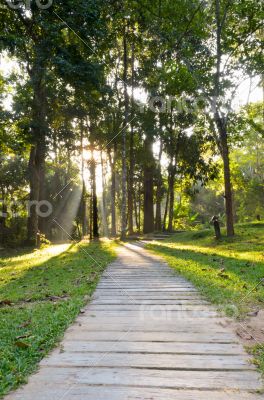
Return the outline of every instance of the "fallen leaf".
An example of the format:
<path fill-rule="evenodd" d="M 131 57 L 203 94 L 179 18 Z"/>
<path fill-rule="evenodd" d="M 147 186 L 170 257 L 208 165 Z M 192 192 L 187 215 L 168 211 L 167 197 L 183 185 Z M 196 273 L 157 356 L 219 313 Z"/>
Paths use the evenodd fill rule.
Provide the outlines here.
<path fill-rule="evenodd" d="M 20 325 L 19 324 L 19 328 L 24 328 L 30 325 L 32 322 L 33 321 L 29 320 L 27 321 L 26 321 Z"/>
<path fill-rule="evenodd" d="M 10 300 L 5 299 L 5 300 L 0 301 L 0 305 L 12 305 L 12 301 Z"/>
<path fill-rule="evenodd" d="M 254 317 L 258 315 L 259 311 L 258 309 L 257 311 L 255 311 L 247 313 L 247 316 L 253 316 Z"/>
<path fill-rule="evenodd" d="M 251 340 L 253 338 L 250 334 L 241 332 L 239 331 L 236 332 L 238 336 L 245 340 Z"/>
<path fill-rule="evenodd" d="M 228 275 L 223 273 L 218 273 L 218 276 L 225 279 L 230 279 Z"/>
<path fill-rule="evenodd" d="M 28 334 L 27 334 L 16 337 L 16 340 L 27 338 L 33 335 L 30 333 Z"/>
<path fill-rule="evenodd" d="M 30 347 L 30 345 L 24 342 L 20 341 L 16 341 L 15 344 L 16 346 L 20 348 L 25 348 L 23 349 Z"/>

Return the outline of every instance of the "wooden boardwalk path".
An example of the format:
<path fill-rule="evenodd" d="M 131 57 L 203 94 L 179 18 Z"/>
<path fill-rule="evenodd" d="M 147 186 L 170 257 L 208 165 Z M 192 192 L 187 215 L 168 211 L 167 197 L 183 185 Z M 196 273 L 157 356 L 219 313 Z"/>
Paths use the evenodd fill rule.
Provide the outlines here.
<path fill-rule="evenodd" d="M 91 302 L 68 330 L 60 347 L 43 360 L 38 373 L 32 376 L 23 388 L 6 397 L 7 400 L 172 400 L 252 400 L 264 398 L 255 392 L 262 387 L 260 377 L 248 360 L 248 356 L 234 334 L 221 324 L 221 319 L 213 307 L 204 300 L 190 283 L 178 275 L 157 257 L 151 254 L 135 243 L 120 247 L 119 256 L 106 270 L 99 284 Z"/>

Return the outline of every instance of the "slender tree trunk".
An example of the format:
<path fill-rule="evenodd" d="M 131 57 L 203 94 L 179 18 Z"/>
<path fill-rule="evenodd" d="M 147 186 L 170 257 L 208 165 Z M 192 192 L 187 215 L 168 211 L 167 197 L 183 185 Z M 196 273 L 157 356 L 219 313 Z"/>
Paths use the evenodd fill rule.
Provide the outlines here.
<path fill-rule="evenodd" d="M 133 121 L 131 121 L 130 143 L 129 144 L 129 166 L 128 189 L 128 230 L 129 234 L 133 234 L 133 193 L 134 171 L 134 128 Z M 131 95 L 132 109 L 131 117 L 133 120 L 134 112 L 133 114 L 134 100 L 134 44 L 132 44 L 132 58 L 131 62 L 132 76 L 132 83 L 131 81 L 132 89 L 132 97 Z"/>
<path fill-rule="evenodd" d="M 133 196 L 134 205 L 135 215 L 135 219 L 137 231 L 141 230 L 140 229 L 138 217 L 138 213 L 137 206 L 136 195 L 134 191 Z"/>
<path fill-rule="evenodd" d="M 163 184 L 162 177 L 161 167 L 162 147 L 162 141 L 160 144 L 159 158 L 158 165 L 158 177 L 157 181 L 156 200 L 156 211 L 155 226 L 155 230 L 157 231 L 161 231 L 162 229 L 161 209 L 162 193 L 162 182 Z"/>
<path fill-rule="evenodd" d="M 101 149 L 101 162 L 102 180 L 102 217 L 103 229 L 104 235 L 108 237 L 109 236 L 107 218 L 107 211 L 106 202 L 105 183 L 105 173 L 104 164 L 103 153 Z"/>
<path fill-rule="evenodd" d="M 90 191 L 91 189 L 90 195 L 90 199 L 89 216 L 89 237 L 91 241 L 93 238 L 93 205 L 92 184 L 92 177 L 91 179 L 91 186 Z"/>
<path fill-rule="evenodd" d="M 146 157 L 144 165 L 144 220 L 143 233 L 152 233 L 154 230 L 154 211 L 153 188 L 153 176 L 154 166 L 152 148 L 153 143 L 148 134 L 145 140 L 145 155 Z"/>
<path fill-rule="evenodd" d="M 92 185 L 92 234 L 94 239 L 95 239 L 99 238 L 98 219 L 98 209 L 97 202 L 96 183 L 96 164 L 93 155 L 90 164 L 91 177 Z"/>
<path fill-rule="evenodd" d="M 111 236 L 115 237 L 116 235 L 116 160 L 117 146 L 115 141 L 113 151 L 113 157 L 111 157 L 111 153 L 109 151 L 109 160 L 111 168 Z"/>
<path fill-rule="evenodd" d="M 226 222 L 228 236 L 233 236 L 234 234 L 233 202 L 232 195 L 231 176 L 230 172 L 229 151 L 227 137 L 227 117 L 222 117 L 218 109 L 219 105 L 220 90 L 221 68 L 222 53 L 221 38 L 222 30 L 224 22 L 221 15 L 221 7 L 220 0 L 215 0 L 215 9 L 216 31 L 216 70 L 215 74 L 214 95 L 214 118 L 218 131 L 220 139 L 221 147 L 220 151 L 222 156 L 224 167 L 225 202 Z"/>
<path fill-rule="evenodd" d="M 141 208 L 142 204 L 141 199 L 141 185 L 139 182 L 139 192 L 138 207 L 138 222 L 139 228 L 138 226 L 139 233 L 141 230 Z M 141 179 L 143 180 L 142 177 Z"/>
<path fill-rule="evenodd" d="M 174 210 L 174 197 L 175 199 L 174 193 L 175 175 L 175 168 L 173 165 L 170 172 L 169 189 L 169 214 L 168 231 L 171 232 L 172 232 L 173 228 Z"/>
<path fill-rule="evenodd" d="M 5 197 L 4 190 L 2 190 L 1 207 L 0 224 L 0 244 L 4 244 L 6 235 L 5 234 L 6 223 L 7 213 L 7 206 L 5 202 Z"/>
<path fill-rule="evenodd" d="M 31 147 L 28 166 L 29 176 L 29 185 L 30 189 L 28 213 L 27 232 L 27 242 L 31 245 L 36 245 L 37 241 L 37 236 L 39 228 L 39 201 L 44 199 L 45 163 L 46 147 L 45 140 L 47 128 L 46 119 L 46 113 L 47 109 L 45 87 L 43 62 L 36 49 L 36 58 L 30 75 L 33 90 L 32 113 L 31 130 L 33 143 Z M 43 220 L 42 225 L 42 230 L 45 222 Z"/>
<path fill-rule="evenodd" d="M 124 52 L 123 59 L 123 65 L 124 71 L 123 73 L 124 91 L 125 114 L 124 123 L 122 134 L 122 193 L 121 216 L 121 240 L 124 240 L 126 236 L 127 220 L 127 176 L 126 153 L 126 142 L 128 119 L 128 113 L 129 101 L 127 89 L 127 72 L 128 66 L 127 43 L 127 37 L 126 26 L 124 26 L 123 43 L 123 48 Z"/>
<path fill-rule="evenodd" d="M 228 147 L 227 136 L 225 129 L 218 124 L 220 128 L 221 145 L 222 151 L 222 156 L 224 167 L 224 175 L 225 197 L 225 208 L 226 220 L 227 236 L 234 236 L 234 223 L 233 206 L 232 189 L 230 169 L 229 151 Z"/>
<path fill-rule="evenodd" d="M 27 241 L 29 245 L 36 245 L 37 236 L 38 228 L 38 222 L 37 205 L 33 203 L 38 202 L 39 194 L 39 177 L 37 172 L 36 163 L 36 145 L 31 146 L 29 162 L 28 166 L 29 178 L 29 186 L 30 190 L 29 197 L 28 211 L 27 232 Z"/>
<path fill-rule="evenodd" d="M 82 235 L 83 237 L 87 235 L 88 231 L 87 226 L 87 208 L 86 199 L 87 197 L 85 180 L 84 173 L 84 151 L 83 134 L 84 132 L 83 121 L 81 121 L 81 127 L 80 125 L 81 133 L 81 164 L 82 184 L 82 190 L 81 209 L 81 217 L 82 231 Z"/>
<path fill-rule="evenodd" d="M 164 215 L 163 220 L 163 231 L 166 231 L 167 229 L 167 220 L 169 204 L 170 194 L 170 170 L 172 165 L 170 164 L 169 168 L 168 169 L 168 187 L 166 195 L 166 199 Z"/>
<path fill-rule="evenodd" d="M 48 201 L 47 197 L 46 178 L 45 179 L 46 171 L 45 165 L 46 147 L 44 142 L 42 143 L 38 143 L 37 150 L 38 159 L 39 181 L 39 201 L 47 202 Z M 44 203 L 40 209 L 40 211 L 44 212 L 44 214 L 40 213 L 38 217 L 38 228 L 41 233 L 45 235 L 48 233 L 48 220 L 49 222 L 48 216 L 46 216 L 47 207 Z"/>
<path fill-rule="evenodd" d="M 28 209 L 27 237 L 27 244 L 35 246 L 37 242 L 37 236 L 39 229 L 39 217 L 40 209 L 39 205 L 41 188 L 44 182 L 40 180 L 45 178 L 43 173 L 45 162 L 45 154 L 44 145 L 39 143 L 31 146 L 29 162 L 28 166 L 29 176 L 29 185 L 30 189 Z"/>
<path fill-rule="evenodd" d="M 94 148 L 93 143 L 91 143 L 91 147 L 92 151 L 91 150 L 90 170 L 91 192 L 90 214 L 90 240 L 99 238 L 98 219 L 98 211 L 97 200 L 96 179 L 96 163 L 94 158 L 93 149 Z"/>

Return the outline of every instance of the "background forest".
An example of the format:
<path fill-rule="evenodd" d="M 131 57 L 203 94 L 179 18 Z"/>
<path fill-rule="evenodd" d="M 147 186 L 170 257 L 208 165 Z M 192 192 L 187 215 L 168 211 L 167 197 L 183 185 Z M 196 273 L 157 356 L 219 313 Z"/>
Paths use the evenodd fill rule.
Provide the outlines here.
<path fill-rule="evenodd" d="M 0 110 L 0 183 L 1 197 L 0 241 L 2 246 L 35 245 L 41 241 L 62 241 L 73 238 L 128 235 L 208 226 L 213 215 L 219 216 L 222 224 L 226 224 L 228 236 L 234 235 L 234 223 L 264 218 L 264 113 L 261 92 L 263 85 L 263 6 L 258 0 L 166 1 L 57 0 L 52 2 L 9 2 L 0 9 L 1 43 Z"/>

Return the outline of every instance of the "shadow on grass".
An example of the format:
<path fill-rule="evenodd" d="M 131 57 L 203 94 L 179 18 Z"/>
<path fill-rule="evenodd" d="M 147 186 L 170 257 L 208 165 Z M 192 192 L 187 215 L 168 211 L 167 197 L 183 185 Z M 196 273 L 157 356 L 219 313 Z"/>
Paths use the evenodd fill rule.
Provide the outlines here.
<path fill-rule="evenodd" d="M 178 249 L 161 244 L 150 244 L 146 247 L 165 257 L 171 266 L 191 280 L 194 284 L 208 294 L 214 292 L 214 298 L 210 300 L 218 302 L 222 295 L 229 298 L 236 298 L 240 296 L 247 296 L 249 299 L 263 303 L 264 301 L 264 289 L 261 281 L 264 276 L 264 263 L 247 261 L 238 259 L 234 257 L 224 256 L 216 251 L 212 254 L 207 254 L 202 251 L 187 249 Z"/>
<path fill-rule="evenodd" d="M 12 263 L 8 263 L 8 271 L 4 271 L 4 268 L 0 269 L 0 277 L 2 276 L 0 283 L 0 300 L 7 299 L 13 302 L 23 301 L 26 300 L 31 301 L 42 300 L 46 297 L 54 295 L 59 296 L 75 294 L 81 284 L 78 279 L 82 281 L 86 279 L 86 274 L 93 272 L 99 274 L 104 268 L 111 258 L 112 254 L 110 250 L 108 251 L 100 242 L 88 244 L 84 243 L 76 244 L 71 244 L 65 251 L 50 257 L 46 260 L 42 262 L 34 260 L 33 265 L 28 267 L 25 264 L 25 270 L 19 270 L 17 273 L 12 271 L 20 260 L 15 259 Z M 30 253 L 21 251 L 20 255 L 29 255 Z M 90 252 L 95 260 L 98 261 L 98 264 L 89 256 Z M 26 264 L 27 259 L 20 262 Z M 98 260 L 99 253 L 102 259 Z"/>

